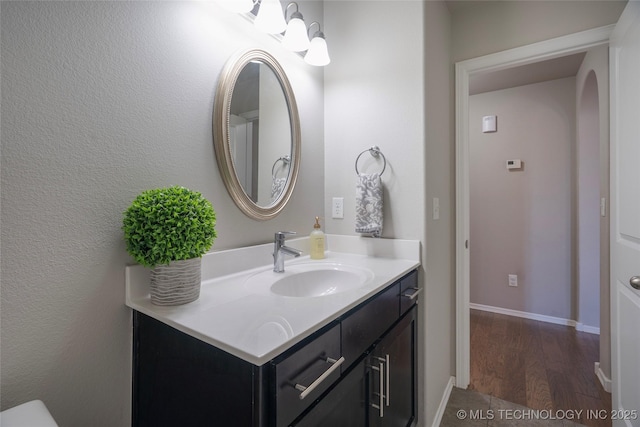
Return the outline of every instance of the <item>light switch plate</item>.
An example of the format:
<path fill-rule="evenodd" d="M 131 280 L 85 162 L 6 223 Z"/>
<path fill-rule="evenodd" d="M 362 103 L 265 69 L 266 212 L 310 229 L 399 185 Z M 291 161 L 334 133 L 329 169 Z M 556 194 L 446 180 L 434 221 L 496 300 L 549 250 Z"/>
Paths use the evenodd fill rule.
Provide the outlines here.
<path fill-rule="evenodd" d="M 439 198 L 433 198 L 432 216 L 433 220 L 438 220 L 440 216 L 440 209 Z"/>

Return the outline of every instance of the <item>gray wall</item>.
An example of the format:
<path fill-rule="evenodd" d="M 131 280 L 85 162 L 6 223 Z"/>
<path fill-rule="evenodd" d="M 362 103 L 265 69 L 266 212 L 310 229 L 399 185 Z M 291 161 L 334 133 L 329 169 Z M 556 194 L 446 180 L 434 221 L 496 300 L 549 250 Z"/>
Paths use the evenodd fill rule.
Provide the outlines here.
<path fill-rule="evenodd" d="M 477 2 L 476 10 L 449 14 L 441 2 L 326 2 L 326 33 L 333 62 L 326 68 L 327 108 L 323 103 L 323 69 L 307 67 L 301 59 L 284 52 L 272 38 L 250 31 L 248 22 L 215 8 L 204 12 L 205 2 L 77 2 L 1 3 L 2 69 L 2 293 L 2 409 L 30 398 L 43 398 L 62 426 L 114 426 L 127 424 L 130 315 L 124 305 L 123 265 L 132 261 L 125 252 L 120 229 L 121 213 L 140 190 L 179 183 L 202 191 L 218 211 L 219 235 L 214 250 L 267 242 L 277 228 L 309 232 L 314 216 L 324 210 L 329 232 L 353 234 L 352 226 L 329 219 L 330 197 L 344 195 L 346 219 L 354 187 L 353 162 L 358 151 L 378 142 L 391 163 L 384 179 L 387 186 L 386 237 L 421 238 L 428 270 L 423 276 L 428 296 L 422 298 L 426 361 L 426 409 L 438 406 L 445 380 L 455 367 L 453 275 L 454 198 L 450 55 L 456 61 L 615 22 L 623 7 L 613 2 Z M 265 47 L 284 64 L 296 92 L 302 123 L 303 149 L 301 176 L 291 204 L 277 220 L 259 224 L 243 216 L 232 203 L 217 172 L 211 141 L 211 113 L 217 76 L 227 57 L 239 47 Z M 305 0 L 302 11 L 307 22 L 323 19 L 322 6 Z M 440 197 L 441 220 L 429 220 L 432 197 Z M 343 6 L 356 21 L 356 30 L 349 30 L 341 14 Z M 382 48 L 366 47 L 371 35 L 383 39 Z M 334 128 L 347 122 L 331 112 L 335 109 L 352 119 L 350 127 Z M 429 409 L 422 425 L 429 425 L 435 412 Z M 327 134 L 327 156 L 322 149 L 325 129 Z M 324 126 L 325 111 L 333 117 Z M 532 21 L 531 8 L 540 8 Z"/>
<path fill-rule="evenodd" d="M 61 426 L 124 426 L 129 424 L 131 336 L 131 314 L 124 304 L 124 266 L 133 261 L 125 252 L 121 228 L 122 213 L 141 190 L 177 184 L 201 191 L 212 203 L 218 214 L 218 237 L 213 250 L 269 242 L 275 230 L 288 229 L 309 233 L 315 216 L 323 211 L 323 69 L 306 65 L 299 56 L 284 51 L 276 40 L 253 30 L 250 23 L 207 2 L 1 2 L 2 114 L 1 204 L 2 336 L 1 387 L 2 409 L 33 399 L 43 399 Z M 212 105 L 218 76 L 227 58 L 239 48 L 264 47 L 280 60 L 291 80 L 300 111 L 303 143 L 301 175 L 290 206 L 275 220 L 263 223 L 246 218 L 231 202 L 217 170 L 212 141 Z M 303 12 L 308 20 L 322 20 L 322 4 L 305 1 Z"/>
<path fill-rule="evenodd" d="M 421 275 L 426 291 L 421 301 L 420 337 L 424 338 L 421 347 L 420 401 L 420 425 L 431 425 L 453 369 L 451 362 L 454 358 L 453 289 L 453 197 L 452 82 L 453 72 L 450 57 L 450 15 L 444 3 L 439 1 L 419 2 L 410 1 L 390 2 L 369 1 L 339 2 L 330 1 L 325 4 L 326 33 L 340 42 L 332 45 L 332 63 L 325 71 L 325 211 L 327 231 L 333 233 L 354 235 L 355 160 L 359 153 L 377 144 L 387 158 L 387 168 L 383 176 L 385 189 L 384 228 L 383 237 L 422 240 L 424 270 Z M 331 219 L 331 197 L 344 197 L 345 219 Z M 426 214 L 432 197 L 440 197 L 441 217 L 436 222 Z M 380 170 L 366 152 L 359 161 L 359 170 L 363 172 Z"/>
<path fill-rule="evenodd" d="M 425 149 L 426 209 L 424 214 L 426 221 L 426 242 L 423 241 L 425 273 L 425 293 L 422 304 L 426 313 L 426 323 L 422 326 L 425 332 L 426 376 L 426 394 L 427 426 L 432 424 L 432 419 L 439 404 L 448 377 L 455 374 L 455 179 L 455 165 L 453 81 L 453 67 L 451 59 L 451 19 L 443 3 L 427 1 L 425 24 L 425 67 L 426 85 L 425 118 L 426 130 Z M 434 219 L 432 212 L 434 197 L 439 199 L 439 219 Z"/>
<path fill-rule="evenodd" d="M 572 152 L 575 139 L 575 77 L 470 96 L 469 101 L 470 191 L 470 252 L 471 302 L 486 305 L 568 319 L 575 319 L 572 261 Z M 481 133 L 482 116 L 498 115 L 498 129 L 497 133 Z M 521 159 L 525 165 L 521 170 L 506 170 L 506 159 Z M 518 274 L 518 287 L 507 287 L 507 274 Z"/>
<path fill-rule="evenodd" d="M 577 93 L 577 106 L 582 104 L 582 92 L 586 82 L 587 76 L 593 72 L 597 83 L 597 98 L 599 114 L 598 122 L 599 164 L 600 175 L 598 184 L 599 196 L 605 198 L 609 203 L 609 77 L 608 46 L 603 46 L 590 50 L 585 57 L 576 77 Z M 600 367 L 607 377 L 611 378 L 610 325 L 610 272 L 609 249 L 610 244 L 608 207 L 606 217 L 599 217 L 599 243 L 600 247 L 599 256 L 599 290 L 600 296 L 599 300 L 600 352 Z M 599 314 L 594 312 L 593 307 L 588 309 L 589 303 L 579 309 L 579 321 L 588 324 L 596 324 L 592 316 Z M 578 113 L 578 128 L 584 118 Z M 589 292 L 585 291 L 583 294 L 589 302 Z M 595 292 L 592 288 L 590 292 Z"/>
<path fill-rule="evenodd" d="M 377 144 L 387 159 L 387 166 L 383 176 L 385 192 L 383 237 L 415 239 L 422 239 L 424 228 L 424 140 L 425 136 L 424 97 L 424 39 L 423 35 L 424 3 L 411 1 L 392 2 L 388 1 L 352 1 L 338 2 L 330 1 L 325 4 L 326 33 L 339 42 L 331 46 L 332 63 L 325 70 L 325 206 L 327 231 L 337 234 L 355 234 L 355 192 L 356 176 L 354 165 L 358 153 Z M 381 172 L 383 163 L 376 163 L 366 152 L 359 161 L 359 172 Z M 331 197 L 344 197 L 344 219 L 331 219 Z M 411 40 L 412 49 L 397 49 L 398 44 Z M 373 27 L 381 31 L 369 31 Z"/>
<path fill-rule="evenodd" d="M 600 117 L 597 82 L 594 73 L 584 83 L 582 88 L 576 87 L 578 101 L 576 105 L 577 134 L 576 143 L 576 220 L 576 228 L 577 270 L 576 279 L 578 287 L 578 308 L 575 319 L 586 325 L 599 327 L 600 315 L 599 297 L 600 293 L 600 133 Z"/>
<path fill-rule="evenodd" d="M 489 54 L 593 28 L 616 23 L 627 1 L 611 1 L 535 0 L 524 0 L 522 1 L 461 1 L 467 6 L 459 9 L 454 8 L 453 31 L 453 61 L 459 61 Z"/>

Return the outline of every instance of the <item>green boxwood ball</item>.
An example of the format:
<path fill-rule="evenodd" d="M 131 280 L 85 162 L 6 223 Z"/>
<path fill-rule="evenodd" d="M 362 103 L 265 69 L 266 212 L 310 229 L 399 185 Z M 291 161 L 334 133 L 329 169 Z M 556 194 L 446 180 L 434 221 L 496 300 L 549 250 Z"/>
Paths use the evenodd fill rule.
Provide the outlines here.
<path fill-rule="evenodd" d="M 175 261 L 200 257 L 210 249 L 217 235 L 215 230 L 216 215 L 211 203 L 199 193 L 179 186 L 148 190 L 141 193 L 124 213 L 123 228 L 127 251 L 138 263 L 147 267 L 153 267 Z"/>

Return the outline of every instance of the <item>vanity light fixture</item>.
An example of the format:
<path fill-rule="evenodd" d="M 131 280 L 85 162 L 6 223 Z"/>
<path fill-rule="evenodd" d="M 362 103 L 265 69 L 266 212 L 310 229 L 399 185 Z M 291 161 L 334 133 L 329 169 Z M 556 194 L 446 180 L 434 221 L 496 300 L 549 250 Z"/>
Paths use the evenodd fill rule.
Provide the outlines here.
<path fill-rule="evenodd" d="M 308 64 L 316 66 L 324 66 L 330 63 L 330 59 L 326 42 L 325 37 L 320 29 L 320 25 L 316 20 L 309 25 L 309 31 L 315 23 L 318 27 L 318 31 L 316 31 L 311 39 L 309 49 L 306 54 L 304 59 Z"/>
<path fill-rule="evenodd" d="M 232 12 L 239 13 L 249 13 L 255 7 L 254 0 L 218 0 L 219 4 L 226 9 Z"/>
<path fill-rule="evenodd" d="M 285 31 L 287 24 L 285 20 L 282 7 L 279 0 L 261 0 L 258 12 L 254 22 L 256 28 L 270 34 L 279 34 Z"/>
<path fill-rule="evenodd" d="M 288 49 L 295 52 L 300 52 L 308 50 L 310 46 L 310 43 L 306 26 L 304 22 L 302 14 L 299 11 L 297 2 L 290 2 L 285 9 L 285 18 L 290 6 L 295 6 L 296 10 L 290 16 L 288 22 L 286 31 L 282 41 L 283 46 Z"/>
<path fill-rule="evenodd" d="M 314 66 L 324 66 L 330 63 L 327 45 L 324 34 L 321 30 L 320 23 L 316 21 L 312 22 L 307 29 L 297 2 L 290 2 L 283 11 L 280 0 L 217 0 L 225 9 L 241 13 L 247 20 L 253 21 L 255 28 L 270 34 L 276 39 L 281 40 L 283 47 L 304 57 L 305 62 Z M 286 19 L 288 10 L 293 4 L 295 11 Z M 310 31 L 315 24 L 318 28 L 311 38 Z"/>

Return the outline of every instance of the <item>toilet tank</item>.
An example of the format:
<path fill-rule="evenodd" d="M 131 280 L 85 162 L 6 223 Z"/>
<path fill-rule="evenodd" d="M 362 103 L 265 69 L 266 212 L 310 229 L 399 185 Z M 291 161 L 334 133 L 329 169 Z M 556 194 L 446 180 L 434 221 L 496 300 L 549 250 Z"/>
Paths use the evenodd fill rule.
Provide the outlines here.
<path fill-rule="evenodd" d="M 54 420 L 43 402 L 39 400 L 34 400 L 0 412 L 0 426 L 5 427 L 58 427 L 57 423 Z"/>

